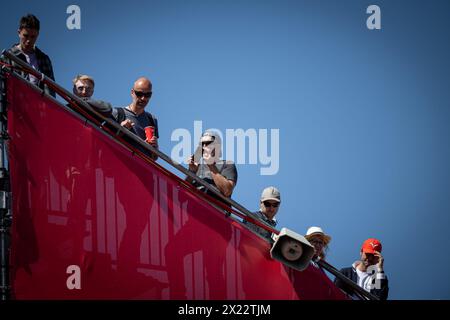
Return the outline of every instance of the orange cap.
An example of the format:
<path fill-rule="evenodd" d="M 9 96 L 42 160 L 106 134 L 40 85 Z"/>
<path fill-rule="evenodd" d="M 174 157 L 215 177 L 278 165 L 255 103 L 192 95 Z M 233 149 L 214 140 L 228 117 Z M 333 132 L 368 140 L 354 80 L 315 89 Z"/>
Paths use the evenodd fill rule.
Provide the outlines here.
<path fill-rule="evenodd" d="M 373 254 L 376 251 L 381 252 L 382 248 L 380 241 L 374 238 L 370 238 L 366 240 L 365 240 L 361 248 L 361 251 L 365 253 Z"/>

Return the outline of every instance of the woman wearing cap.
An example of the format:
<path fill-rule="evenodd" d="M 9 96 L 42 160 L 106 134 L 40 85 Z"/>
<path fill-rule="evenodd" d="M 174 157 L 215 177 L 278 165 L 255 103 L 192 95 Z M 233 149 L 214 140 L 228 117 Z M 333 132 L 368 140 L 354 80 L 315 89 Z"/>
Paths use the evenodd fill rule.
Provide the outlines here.
<path fill-rule="evenodd" d="M 328 250 L 328 245 L 331 240 L 330 236 L 325 234 L 322 228 L 313 226 L 308 229 L 305 238 L 314 246 L 315 252 L 313 259 L 314 260 L 318 258 L 320 259 L 324 259 L 326 255 L 326 251 Z"/>

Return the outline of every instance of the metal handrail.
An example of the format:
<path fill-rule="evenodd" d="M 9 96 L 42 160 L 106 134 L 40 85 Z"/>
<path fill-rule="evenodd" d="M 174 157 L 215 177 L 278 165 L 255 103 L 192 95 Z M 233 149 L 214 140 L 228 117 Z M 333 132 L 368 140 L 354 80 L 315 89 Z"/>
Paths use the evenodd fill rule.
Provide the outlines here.
<path fill-rule="evenodd" d="M 364 300 L 380 300 L 378 297 L 366 291 L 351 280 L 344 275 L 338 270 L 333 266 L 324 260 L 322 259 L 318 259 L 314 261 L 318 264 L 318 265 L 332 274 L 336 277 L 343 281 L 345 284 L 352 288 L 357 295 Z"/>
<path fill-rule="evenodd" d="M 44 74 L 34 69 L 28 64 L 17 57 L 7 50 L 3 50 L 2 55 L 6 57 L 22 68 L 21 69 L 37 78 L 61 96 L 65 100 L 70 103 L 73 101 L 80 105 L 90 113 L 102 120 L 102 126 L 107 126 L 115 131 L 115 135 L 125 136 L 126 137 L 146 150 L 158 155 L 158 157 L 187 176 L 195 180 L 209 191 L 228 205 L 237 209 L 254 220 L 265 229 L 278 234 L 279 231 L 259 217 L 234 200 L 223 196 L 215 187 L 203 180 L 198 178 L 198 176 L 177 162 L 173 160 L 167 155 L 151 145 L 145 142 L 139 137 L 132 133 L 127 129 L 121 126 L 111 119 L 105 117 L 100 113 L 94 109 L 87 103 L 78 97 L 66 90 Z"/>
<path fill-rule="evenodd" d="M 8 138 L 6 132 L 7 127 L 6 122 L 6 81 L 2 73 L 0 73 L 0 300 L 9 300 L 10 296 L 9 265 L 9 250 L 11 218 L 9 195 L 10 188 L 8 166 L 5 155 L 5 140 Z"/>
<path fill-rule="evenodd" d="M 213 186 L 202 179 L 198 179 L 198 176 L 175 161 L 158 149 L 149 144 L 113 120 L 106 117 L 94 109 L 86 102 L 62 87 L 42 73 L 34 69 L 28 64 L 4 49 L 1 56 L 6 57 L 12 61 L 24 71 L 34 76 L 54 91 L 70 104 L 76 103 L 89 116 L 100 120 L 100 127 L 110 129 L 110 135 L 117 140 L 117 137 L 125 137 L 138 145 L 145 150 L 153 153 L 177 170 L 196 181 L 221 200 L 226 204 L 239 210 L 242 215 L 249 217 L 258 225 L 271 232 L 278 234 L 278 230 L 234 200 L 223 196 L 218 189 Z M 361 296 L 369 300 L 379 300 L 378 297 L 374 296 L 358 286 L 352 281 L 346 277 L 335 268 L 323 260 L 316 261 L 322 267 L 343 281 L 353 289 Z M 205 200 L 217 204 L 214 198 L 205 195 Z M 129 143 L 126 140 L 121 142 Z M 130 145 L 126 146 L 133 149 Z"/>

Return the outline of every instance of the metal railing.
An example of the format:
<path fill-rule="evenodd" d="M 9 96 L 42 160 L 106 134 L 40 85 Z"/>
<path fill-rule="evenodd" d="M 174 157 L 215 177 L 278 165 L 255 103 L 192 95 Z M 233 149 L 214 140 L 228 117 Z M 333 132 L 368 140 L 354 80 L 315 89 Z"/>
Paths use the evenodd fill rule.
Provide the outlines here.
<path fill-rule="evenodd" d="M 1 54 L 9 59 L 21 69 L 37 78 L 69 103 L 75 102 L 91 115 L 102 121 L 100 126 L 110 128 L 114 135 L 124 137 L 128 140 L 138 145 L 142 148 L 156 155 L 177 170 L 196 181 L 210 192 L 229 206 L 235 208 L 245 215 L 251 218 L 265 229 L 275 233 L 280 233 L 269 224 L 241 205 L 232 199 L 228 198 L 221 194 L 219 190 L 210 184 L 203 180 L 177 162 L 173 160 L 167 155 L 151 145 L 147 143 L 139 137 L 132 133 L 127 129 L 121 126 L 113 120 L 105 117 L 93 108 L 87 103 L 81 99 L 60 86 L 50 78 L 39 72 L 23 61 L 9 52 L 5 50 Z"/>
<path fill-rule="evenodd" d="M 343 282 L 354 291 L 352 292 L 346 292 L 349 294 L 354 293 L 362 300 L 380 300 L 378 297 L 366 291 L 351 280 L 345 276 L 337 269 L 333 266 L 324 260 L 320 259 L 314 261 L 321 267 L 332 274 Z"/>
<path fill-rule="evenodd" d="M 7 110 L 6 93 L 6 80 L 1 71 L 0 76 L 0 300 L 8 300 L 10 296 L 9 267 L 9 250 L 11 218 L 10 193 L 9 173 L 5 147 L 8 138 L 7 129 L 7 119 L 6 114 Z"/>
<path fill-rule="evenodd" d="M 72 109 L 93 122 L 98 124 L 100 129 L 102 129 L 109 134 L 110 138 L 117 140 L 133 151 L 139 154 L 141 152 L 131 145 L 134 144 L 147 151 L 156 155 L 171 166 L 188 177 L 195 180 L 221 201 L 218 201 L 212 197 L 197 192 L 197 195 L 201 195 L 204 199 L 214 205 L 221 207 L 225 210 L 230 211 L 240 216 L 248 217 L 257 225 L 271 232 L 278 234 L 279 230 L 275 229 L 266 222 L 237 202 L 230 198 L 223 196 L 218 189 L 200 178 L 194 173 L 190 171 L 158 149 L 149 144 L 113 120 L 106 117 L 96 110 L 86 102 L 65 89 L 52 80 L 9 52 L 4 49 L 2 56 L 8 58 L 14 65 L 5 68 L 17 68 L 37 78 L 69 103 Z M 379 300 L 377 297 L 367 292 L 342 274 L 335 268 L 325 261 L 319 260 L 317 263 L 344 282 L 356 292 L 362 299 L 371 300 Z M 1 276 L 0 281 L 4 280 L 7 284 L 3 286 L 5 292 L 9 292 L 8 281 Z M 195 189 L 186 181 L 185 186 L 191 186 L 190 190 Z M 140 154 L 145 158 L 149 159 L 147 154 Z M 239 212 L 230 208 L 234 206 Z M 164 171 L 165 169 L 158 165 L 159 168 Z M 2 110 L 7 107 L 2 105 Z M 4 282 L 0 282 L 0 287 L 3 283 Z M 224 207 L 225 204 L 230 207 Z"/>

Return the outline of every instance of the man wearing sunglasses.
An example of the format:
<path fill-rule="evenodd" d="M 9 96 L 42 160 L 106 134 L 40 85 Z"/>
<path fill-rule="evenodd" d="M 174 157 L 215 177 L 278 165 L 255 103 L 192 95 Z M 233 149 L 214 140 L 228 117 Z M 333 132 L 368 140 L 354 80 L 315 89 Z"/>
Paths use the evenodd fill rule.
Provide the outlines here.
<path fill-rule="evenodd" d="M 275 216 L 277 214 L 279 207 L 281 203 L 281 198 L 280 193 L 278 189 L 272 186 L 271 186 L 264 189 L 261 196 L 260 201 L 260 210 L 254 213 L 259 217 L 270 225 L 275 227 L 277 223 Z M 248 227 L 250 229 L 267 239 L 271 239 L 272 232 L 266 230 L 244 219 L 244 222 Z"/>
<path fill-rule="evenodd" d="M 200 143 L 195 152 L 189 159 L 189 170 L 193 172 L 201 179 L 216 187 L 225 197 L 231 197 L 238 178 L 236 166 L 232 161 L 221 160 L 221 143 L 220 136 L 215 132 L 211 131 L 207 131 L 201 136 Z M 187 181 L 193 183 L 198 189 L 207 193 L 214 197 L 215 195 L 209 192 L 200 184 L 188 177 Z"/>
<path fill-rule="evenodd" d="M 125 107 L 114 108 L 113 115 L 118 123 L 129 130 L 154 147 L 158 149 L 158 140 L 159 136 L 157 119 L 150 113 L 145 111 L 145 108 L 149 102 L 152 95 L 152 84 L 150 80 L 144 77 L 142 77 L 136 80 L 131 91 L 132 103 Z M 145 130 L 146 127 L 153 127 L 154 131 L 153 137 L 149 140 L 146 135 Z M 151 154 L 151 159 L 156 160 L 157 158 L 157 154 Z"/>

